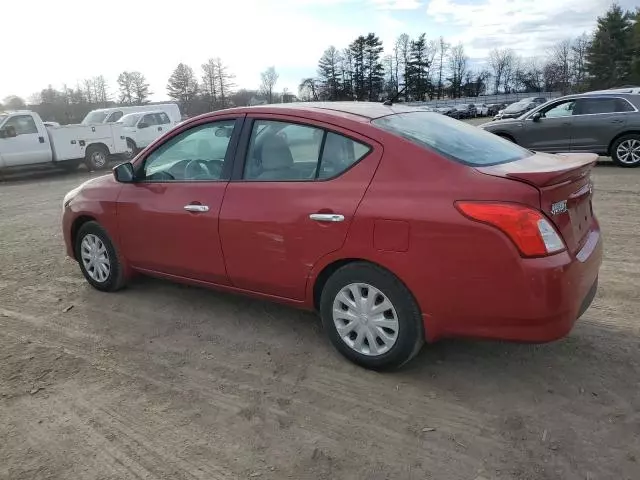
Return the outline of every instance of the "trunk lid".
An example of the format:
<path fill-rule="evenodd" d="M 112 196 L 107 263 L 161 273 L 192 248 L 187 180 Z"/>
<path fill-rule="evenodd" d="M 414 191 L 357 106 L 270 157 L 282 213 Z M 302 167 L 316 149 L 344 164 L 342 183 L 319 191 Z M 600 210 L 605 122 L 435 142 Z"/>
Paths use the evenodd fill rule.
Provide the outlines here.
<path fill-rule="evenodd" d="M 593 221 L 591 171 L 597 159 L 597 155 L 588 153 L 551 154 L 537 153 L 521 160 L 492 166 L 476 167 L 481 173 L 527 183 L 537 188 L 540 193 L 540 208 L 554 224 L 562 236 L 569 251 L 575 253 L 582 247 Z"/>

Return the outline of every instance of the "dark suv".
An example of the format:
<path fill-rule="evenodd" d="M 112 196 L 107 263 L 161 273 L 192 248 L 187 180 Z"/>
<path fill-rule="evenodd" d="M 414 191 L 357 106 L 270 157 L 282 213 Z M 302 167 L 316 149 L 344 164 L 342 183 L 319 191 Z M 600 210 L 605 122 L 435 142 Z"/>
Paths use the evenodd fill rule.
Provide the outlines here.
<path fill-rule="evenodd" d="M 607 94 L 603 93 L 593 94 L 586 94 L 566 96 L 549 102 L 537 107 L 518 118 L 491 122 L 481 125 L 482 128 L 532 150 L 544 152 L 590 152 L 610 156 L 617 165 L 625 167 L 640 167 L 640 95 L 615 93 Z"/>

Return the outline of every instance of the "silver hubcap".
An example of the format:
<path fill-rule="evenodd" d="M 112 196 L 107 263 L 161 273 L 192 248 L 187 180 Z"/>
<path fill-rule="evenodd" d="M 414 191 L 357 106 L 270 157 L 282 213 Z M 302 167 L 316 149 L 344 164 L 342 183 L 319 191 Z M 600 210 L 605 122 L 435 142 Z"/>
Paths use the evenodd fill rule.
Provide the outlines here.
<path fill-rule="evenodd" d="M 634 164 L 640 162 L 640 140 L 630 139 L 621 142 L 617 149 L 617 156 L 619 160 L 623 163 L 628 164 Z"/>
<path fill-rule="evenodd" d="M 81 258 L 85 269 L 91 278 L 97 282 L 101 283 L 106 281 L 110 274 L 110 261 L 106 247 L 100 238 L 93 234 L 88 234 L 83 239 L 81 243 Z"/>
<path fill-rule="evenodd" d="M 106 157 L 104 153 L 99 151 L 95 151 L 97 152 L 93 152 L 91 156 L 92 162 L 96 167 L 101 167 L 105 165 L 106 161 Z"/>
<path fill-rule="evenodd" d="M 381 355 L 389 351 L 397 341 L 399 330 L 399 324 L 397 314 L 394 307 L 387 297 L 379 289 L 364 283 L 354 283 L 344 287 L 337 295 L 333 304 L 333 320 L 339 335 L 346 344 L 358 353 L 369 356 L 376 356 Z"/>

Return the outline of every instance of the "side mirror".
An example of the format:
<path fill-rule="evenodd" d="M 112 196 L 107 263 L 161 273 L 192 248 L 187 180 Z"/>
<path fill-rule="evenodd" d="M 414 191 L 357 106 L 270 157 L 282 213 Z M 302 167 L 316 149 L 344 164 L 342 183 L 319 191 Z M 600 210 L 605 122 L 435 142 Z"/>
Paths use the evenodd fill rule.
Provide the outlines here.
<path fill-rule="evenodd" d="M 542 117 L 542 114 L 540 112 L 536 112 L 532 117 L 532 120 L 535 122 L 539 122 Z"/>
<path fill-rule="evenodd" d="M 144 122 L 140 122 L 138 125 L 138 128 L 141 129 L 148 128 L 149 126 L 148 124 Z"/>
<path fill-rule="evenodd" d="M 132 183 L 134 180 L 134 170 L 133 166 L 130 162 L 126 162 L 116 166 L 113 170 L 114 174 L 114 177 L 117 182 L 124 183 Z"/>
<path fill-rule="evenodd" d="M 2 129 L 0 129 L 0 138 L 12 138 L 17 136 L 16 132 L 15 127 L 10 125 L 11 126 L 7 126 Z"/>

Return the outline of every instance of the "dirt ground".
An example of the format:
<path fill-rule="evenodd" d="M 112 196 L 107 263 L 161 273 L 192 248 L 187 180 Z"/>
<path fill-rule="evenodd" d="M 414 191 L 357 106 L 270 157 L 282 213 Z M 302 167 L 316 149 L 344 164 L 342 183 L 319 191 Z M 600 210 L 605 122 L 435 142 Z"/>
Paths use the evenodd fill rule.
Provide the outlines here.
<path fill-rule="evenodd" d="M 595 207 L 605 233 L 606 251 L 597 300 L 565 340 L 538 346 L 463 340 L 428 345 L 406 370 L 382 375 L 352 366 L 331 348 L 315 315 L 253 300 L 149 279 L 140 279 L 118 294 L 102 294 L 88 287 L 74 262 L 64 256 L 60 226 L 61 202 L 64 193 L 93 174 L 48 174 L 0 182 L 0 479 L 9 479 L 357 479 L 563 479 L 640 479 L 640 448 L 640 172 L 599 165 L 595 172 Z"/>

